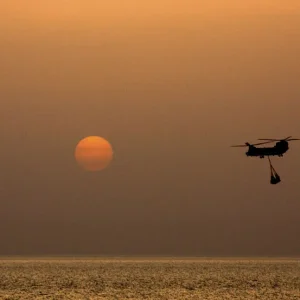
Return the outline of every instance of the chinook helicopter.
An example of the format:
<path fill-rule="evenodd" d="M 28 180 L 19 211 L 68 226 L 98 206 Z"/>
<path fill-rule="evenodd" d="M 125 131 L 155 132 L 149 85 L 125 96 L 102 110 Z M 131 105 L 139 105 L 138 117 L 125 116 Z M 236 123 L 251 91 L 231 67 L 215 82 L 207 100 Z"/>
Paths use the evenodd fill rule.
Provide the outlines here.
<path fill-rule="evenodd" d="M 246 156 L 250 156 L 263 158 L 266 156 L 277 156 L 282 157 L 284 153 L 285 153 L 289 150 L 288 144 L 290 141 L 299 140 L 300 140 L 300 139 L 295 138 L 291 138 L 291 136 L 288 137 L 284 139 L 259 139 L 257 140 L 262 140 L 266 142 L 255 143 L 257 144 L 251 144 L 247 142 L 243 145 L 234 145 L 230 147 L 249 147 L 247 153 L 246 151 Z M 276 142 L 276 144 L 272 147 L 257 147 L 255 146 Z"/>

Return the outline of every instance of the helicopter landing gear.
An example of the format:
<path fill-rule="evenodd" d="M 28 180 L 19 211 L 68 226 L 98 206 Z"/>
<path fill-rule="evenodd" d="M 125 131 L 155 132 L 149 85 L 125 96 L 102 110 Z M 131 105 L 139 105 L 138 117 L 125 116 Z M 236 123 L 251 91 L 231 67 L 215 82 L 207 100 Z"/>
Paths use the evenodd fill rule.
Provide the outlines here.
<path fill-rule="evenodd" d="M 265 157 L 263 156 L 262 154 L 260 157 L 261 159 Z"/>

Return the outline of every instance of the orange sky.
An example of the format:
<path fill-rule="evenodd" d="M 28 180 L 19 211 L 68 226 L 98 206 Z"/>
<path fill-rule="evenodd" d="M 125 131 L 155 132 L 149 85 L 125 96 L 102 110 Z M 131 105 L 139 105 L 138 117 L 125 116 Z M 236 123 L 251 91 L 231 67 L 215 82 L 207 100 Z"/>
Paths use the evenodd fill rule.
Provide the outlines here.
<path fill-rule="evenodd" d="M 151 1 L 125 0 L 115 0 L 103 2 L 96 0 L 89 0 L 85 1 L 77 0 L 54 0 L 50 2 L 46 2 L 37 0 L 28 0 L 25 2 L 21 0 L 5 0 L 1 2 L 1 8 L 6 10 L 3 12 L 15 13 L 23 17 L 25 13 L 36 17 L 41 16 L 46 17 L 51 15 L 55 16 L 72 17 L 76 16 L 80 17 L 88 15 L 98 16 L 103 14 L 124 16 L 128 14 L 146 15 L 156 13 L 168 14 L 213 13 L 229 14 L 233 13 L 242 14 L 252 14 L 293 13 L 291 14 L 299 13 L 300 9 L 299 1 L 295 0 L 288 0 L 283 2 L 282 0 L 246 0 L 242 1 L 236 0 L 200 0 L 188 0 L 184 1 L 180 0 L 157 0 Z"/>
<path fill-rule="evenodd" d="M 299 85 L 300 71 L 300 5 L 295 1 L 104 1 L 110 5 L 101 6 L 99 1 L 22 1 L 9 0 L 0 2 L 0 100 L 0 134 L 2 141 L 0 152 L 0 195 L 1 199 L 0 224 L 4 253 L 67 253 L 184 254 L 249 255 L 279 254 L 288 255 L 300 252 L 298 217 L 300 192 L 298 186 L 300 164 L 299 155 L 300 144 L 294 142 L 284 158 L 274 158 L 274 166 L 284 181 L 277 186 L 270 186 L 268 161 L 246 158 L 244 149 L 231 149 L 230 144 L 253 142 L 258 138 L 300 137 L 300 90 Z M 88 135 L 100 135 L 112 143 L 115 159 L 105 171 L 93 175 L 82 172 L 74 160 L 74 149 L 79 140 Z"/>

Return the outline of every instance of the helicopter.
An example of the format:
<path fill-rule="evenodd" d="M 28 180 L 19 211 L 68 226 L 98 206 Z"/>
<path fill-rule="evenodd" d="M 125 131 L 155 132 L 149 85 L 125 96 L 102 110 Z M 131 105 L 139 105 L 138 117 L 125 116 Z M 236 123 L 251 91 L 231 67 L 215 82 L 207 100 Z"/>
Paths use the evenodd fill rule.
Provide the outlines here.
<path fill-rule="evenodd" d="M 259 139 L 257 140 L 262 140 L 266 142 L 255 143 L 257 144 L 251 144 L 247 142 L 243 145 L 234 145 L 230 147 L 249 147 L 248 151 L 245 153 L 247 157 L 248 156 L 264 158 L 266 156 L 277 156 L 282 157 L 284 153 L 288 151 L 289 147 L 288 146 L 288 142 L 296 140 L 300 140 L 300 139 L 295 138 L 291 138 L 291 136 L 288 137 L 284 139 Z M 276 142 L 276 144 L 272 147 L 256 147 L 256 146 L 269 143 L 273 143 Z"/>

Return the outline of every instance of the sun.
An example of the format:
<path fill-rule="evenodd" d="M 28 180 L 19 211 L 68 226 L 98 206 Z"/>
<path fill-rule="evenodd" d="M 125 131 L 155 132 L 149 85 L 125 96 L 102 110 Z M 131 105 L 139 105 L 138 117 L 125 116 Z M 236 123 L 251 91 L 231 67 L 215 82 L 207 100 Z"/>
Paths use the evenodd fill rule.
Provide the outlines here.
<path fill-rule="evenodd" d="M 88 171 L 99 171 L 104 169 L 111 163 L 113 156 L 113 150 L 111 144 L 105 139 L 101 137 L 97 136 L 88 136 L 79 141 L 75 149 L 75 158 L 78 164 L 84 169 Z"/>

